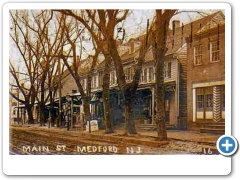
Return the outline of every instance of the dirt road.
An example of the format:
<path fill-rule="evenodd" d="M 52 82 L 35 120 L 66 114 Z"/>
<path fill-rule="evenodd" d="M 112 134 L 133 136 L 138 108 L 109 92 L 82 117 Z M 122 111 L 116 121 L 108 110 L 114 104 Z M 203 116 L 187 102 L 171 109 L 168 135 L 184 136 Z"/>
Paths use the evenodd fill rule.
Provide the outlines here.
<path fill-rule="evenodd" d="M 206 149 L 206 153 L 211 152 L 211 148 L 214 149 L 216 145 L 212 144 L 201 144 L 194 142 L 188 142 L 173 140 L 169 139 L 168 143 L 160 147 L 154 147 L 136 144 L 123 141 L 114 141 L 107 138 L 95 138 L 86 136 L 82 136 L 79 132 L 67 131 L 64 129 L 54 129 L 42 128 L 26 127 L 10 126 L 10 146 L 9 153 L 13 155 L 96 155 L 105 154 L 109 155 L 120 154 L 136 154 L 134 155 L 146 154 L 202 154 L 204 148 Z"/>

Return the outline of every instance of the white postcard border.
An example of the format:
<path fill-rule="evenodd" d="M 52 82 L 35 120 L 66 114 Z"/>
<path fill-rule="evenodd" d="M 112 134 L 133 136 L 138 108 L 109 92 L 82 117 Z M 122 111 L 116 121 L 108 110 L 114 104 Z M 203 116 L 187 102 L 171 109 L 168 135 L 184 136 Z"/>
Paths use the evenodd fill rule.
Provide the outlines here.
<path fill-rule="evenodd" d="M 132 155 L 83 155 L 57 155 L 49 156 L 41 155 L 17 156 L 9 155 L 9 113 L 4 107 L 3 115 L 4 119 L 3 124 L 3 172 L 8 175 L 228 175 L 231 171 L 231 158 L 218 155 Z M 225 3 L 139 3 L 6 3 L 3 8 L 3 88 L 3 103 L 7 110 L 9 106 L 9 77 L 8 79 L 9 71 L 9 9 L 29 9 L 58 8 L 71 9 L 76 8 L 80 5 L 82 9 L 95 8 L 121 8 L 148 9 L 156 9 L 157 7 L 160 9 L 174 8 L 181 9 L 207 9 L 225 9 L 226 26 L 225 41 L 225 57 L 226 61 L 225 65 L 226 75 L 225 73 L 226 101 L 226 135 L 231 135 L 231 8 L 229 4 Z"/>

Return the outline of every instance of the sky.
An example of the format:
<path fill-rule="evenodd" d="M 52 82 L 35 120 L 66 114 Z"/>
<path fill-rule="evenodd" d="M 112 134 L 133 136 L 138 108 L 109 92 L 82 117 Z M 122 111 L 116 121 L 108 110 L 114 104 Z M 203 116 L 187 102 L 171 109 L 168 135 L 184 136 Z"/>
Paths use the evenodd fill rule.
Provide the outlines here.
<path fill-rule="evenodd" d="M 134 36 L 135 37 L 139 36 L 141 34 L 146 31 L 147 21 L 148 18 L 150 22 L 150 25 L 152 21 L 154 16 L 155 16 L 155 10 L 152 9 L 148 10 L 139 10 L 135 9 L 137 10 L 133 10 L 128 17 L 123 23 L 125 28 L 128 35 L 127 34 L 126 38 L 129 39 Z M 178 14 L 174 15 L 170 21 L 169 25 L 171 29 L 171 22 L 174 20 L 180 20 L 180 24 L 186 24 L 197 19 L 201 18 L 201 15 L 198 13 L 196 12 L 203 12 L 207 14 L 211 14 L 219 10 L 214 9 L 216 10 L 207 9 L 203 10 L 191 9 L 179 9 L 178 12 Z M 195 12 L 184 12 L 186 11 L 197 11 Z"/>
<path fill-rule="evenodd" d="M 127 42 L 130 38 L 137 37 L 142 34 L 146 33 L 147 19 L 149 19 L 150 23 L 152 22 L 155 15 L 155 10 L 153 9 L 134 9 L 136 10 L 131 10 L 126 20 L 118 24 L 117 27 L 122 27 L 125 29 L 126 33 L 124 42 Z M 184 12 L 180 13 L 177 13 L 179 14 L 173 16 L 169 24 L 169 25 L 171 29 L 171 21 L 174 20 L 180 20 L 180 24 L 185 24 L 195 20 L 201 17 L 198 13 L 194 12 Z M 17 66 L 18 59 L 19 61 L 21 58 L 20 54 L 16 48 L 10 37 L 10 51 L 9 53 L 10 59 L 14 61 Z M 83 59 L 87 58 L 88 54 L 93 54 L 93 51 L 89 51 L 93 49 L 93 47 L 90 40 L 89 42 L 86 41 L 83 43 L 86 49 L 82 56 Z M 206 13 L 207 14 L 211 14 L 218 10 L 214 10 L 207 9 L 203 10 L 192 10 L 184 9 L 182 10 L 178 10 L 178 12 L 185 11 L 201 11 Z M 122 34 L 120 33 L 118 38 L 120 39 L 122 38 Z M 79 55 L 81 51 L 77 51 L 77 55 Z M 78 43 L 77 46 L 80 47 L 80 43 Z"/>

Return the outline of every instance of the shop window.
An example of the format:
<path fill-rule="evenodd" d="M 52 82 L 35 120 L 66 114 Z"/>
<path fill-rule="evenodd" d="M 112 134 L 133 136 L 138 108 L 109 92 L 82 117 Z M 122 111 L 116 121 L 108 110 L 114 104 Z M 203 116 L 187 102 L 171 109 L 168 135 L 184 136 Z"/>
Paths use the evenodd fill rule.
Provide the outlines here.
<path fill-rule="evenodd" d="M 204 105 L 204 97 L 203 88 L 198 88 L 196 89 L 197 99 L 197 111 L 203 111 Z"/>
<path fill-rule="evenodd" d="M 212 111 L 213 109 L 213 88 L 211 87 L 206 87 L 205 90 L 205 107 L 207 111 Z"/>
<path fill-rule="evenodd" d="M 197 102 L 197 111 L 212 111 L 213 109 L 213 88 L 211 87 L 207 87 L 205 88 L 197 88 L 196 90 L 197 100 L 196 98 Z"/>

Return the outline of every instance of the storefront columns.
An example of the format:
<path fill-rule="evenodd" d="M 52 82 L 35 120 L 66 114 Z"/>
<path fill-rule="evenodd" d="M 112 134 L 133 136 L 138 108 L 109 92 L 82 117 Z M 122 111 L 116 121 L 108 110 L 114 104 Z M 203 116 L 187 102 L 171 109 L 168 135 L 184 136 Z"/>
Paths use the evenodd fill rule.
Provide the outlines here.
<path fill-rule="evenodd" d="M 194 88 L 192 89 L 193 93 L 193 98 L 192 96 L 193 100 L 193 122 L 196 122 L 196 88 Z"/>
<path fill-rule="evenodd" d="M 213 89 L 213 121 L 217 122 L 221 120 L 221 91 L 220 86 L 214 86 Z"/>

